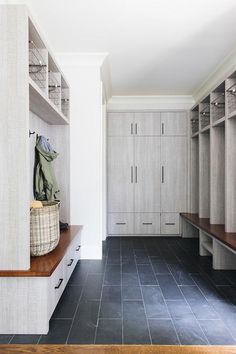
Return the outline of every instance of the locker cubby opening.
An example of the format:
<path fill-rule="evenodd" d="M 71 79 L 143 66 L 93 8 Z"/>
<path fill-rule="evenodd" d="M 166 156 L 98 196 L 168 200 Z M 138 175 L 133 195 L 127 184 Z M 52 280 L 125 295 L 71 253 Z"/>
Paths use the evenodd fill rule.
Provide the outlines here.
<path fill-rule="evenodd" d="M 28 41 L 29 63 L 29 76 L 43 92 L 43 93 L 47 95 L 47 86 L 48 64 L 48 53 L 45 46 L 31 21 L 29 20 L 29 36 Z"/>
<path fill-rule="evenodd" d="M 211 136 L 210 147 L 211 151 L 210 158 L 211 163 L 210 180 L 210 222 L 213 224 L 225 224 L 225 126 L 223 125 L 215 127 L 211 130 Z"/>
<path fill-rule="evenodd" d="M 69 112 L 70 107 L 69 94 L 69 88 L 62 75 L 61 82 L 61 110 L 64 115 L 68 118 L 69 118 L 70 110 Z"/>
<path fill-rule="evenodd" d="M 191 112 L 191 125 L 192 135 L 197 133 L 199 130 L 199 106 L 197 106 L 193 108 Z"/>
<path fill-rule="evenodd" d="M 199 135 L 199 217 L 202 218 L 209 218 L 210 216 L 210 136 L 209 129 L 208 131 Z"/>
<path fill-rule="evenodd" d="M 233 118 L 236 117 L 236 71 L 232 73 L 232 74 L 226 81 L 226 95 L 228 111 L 228 116 L 229 118 Z"/>
<path fill-rule="evenodd" d="M 225 82 L 222 82 L 211 94 L 211 111 L 212 121 L 213 123 L 225 117 Z"/>
<path fill-rule="evenodd" d="M 200 120 L 200 124 L 201 130 L 209 126 L 210 126 L 210 95 L 208 95 L 199 105 Z"/>
<path fill-rule="evenodd" d="M 225 128 L 226 143 L 225 146 L 226 151 L 225 152 L 225 159 L 226 157 L 225 164 L 226 164 L 225 169 L 225 178 L 226 184 L 225 182 L 226 187 L 225 192 L 226 196 L 225 201 L 225 232 L 236 232 L 236 216 L 235 218 L 236 212 L 236 138 L 235 140 L 236 134 L 236 119 L 228 119 Z"/>
<path fill-rule="evenodd" d="M 61 74 L 59 70 L 50 55 L 49 54 L 48 61 L 48 96 L 49 98 L 58 109 L 61 110 Z"/>
<path fill-rule="evenodd" d="M 191 195 L 190 199 L 191 207 L 191 213 L 199 213 L 199 139 L 200 138 L 196 137 L 191 139 Z"/>

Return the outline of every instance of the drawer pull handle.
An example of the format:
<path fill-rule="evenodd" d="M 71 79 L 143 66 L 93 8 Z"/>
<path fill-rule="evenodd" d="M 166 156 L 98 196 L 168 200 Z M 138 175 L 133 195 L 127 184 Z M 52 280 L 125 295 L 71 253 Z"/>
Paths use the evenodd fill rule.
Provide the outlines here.
<path fill-rule="evenodd" d="M 117 222 L 116 225 L 126 225 L 126 223 L 124 222 Z"/>
<path fill-rule="evenodd" d="M 152 225 L 152 223 L 150 222 L 143 222 L 143 225 Z"/>
<path fill-rule="evenodd" d="M 74 260 L 75 259 L 70 259 L 70 261 L 67 265 L 67 266 L 71 266 L 73 264 Z"/>
<path fill-rule="evenodd" d="M 176 225 L 176 223 L 173 223 L 169 222 L 168 224 L 168 222 L 164 224 L 169 225 Z"/>
<path fill-rule="evenodd" d="M 54 289 L 59 289 L 63 281 L 63 278 L 60 278 L 59 281 L 58 285 L 54 287 L 56 288 Z"/>
<path fill-rule="evenodd" d="M 79 246 L 76 248 L 76 252 L 78 252 L 79 251 L 81 246 Z"/>

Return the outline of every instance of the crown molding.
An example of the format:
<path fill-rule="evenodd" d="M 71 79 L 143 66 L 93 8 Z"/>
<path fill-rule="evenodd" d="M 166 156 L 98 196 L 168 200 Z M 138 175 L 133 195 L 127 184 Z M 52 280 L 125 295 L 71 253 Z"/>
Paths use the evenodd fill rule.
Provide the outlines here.
<path fill-rule="evenodd" d="M 113 96 L 108 102 L 108 110 L 143 110 L 164 109 L 182 109 L 186 110 L 191 108 L 195 102 L 191 95 L 158 95 L 156 96 Z"/>
<path fill-rule="evenodd" d="M 236 70 L 236 47 L 224 60 L 224 61 L 219 64 L 211 73 L 201 85 L 193 92 L 193 96 L 195 100 L 195 102 L 199 102 L 201 100 L 206 96 L 216 87 L 222 82 L 235 70 Z"/>

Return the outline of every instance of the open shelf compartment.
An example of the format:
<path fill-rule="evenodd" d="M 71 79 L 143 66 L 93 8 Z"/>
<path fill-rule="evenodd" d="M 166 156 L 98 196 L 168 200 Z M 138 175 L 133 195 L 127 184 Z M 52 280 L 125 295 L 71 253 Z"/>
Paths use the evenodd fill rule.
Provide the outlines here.
<path fill-rule="evenodd" d="M 199 105 L 200 123 L 201 130 L 209 126 L 210 124 L 210 95 L 208 95 Z"/>
<path fill-rule="evenodd" d="M 48 53 L 46 48 L 37 31 L 29 18 L 29 36 L 28 40 L 29 62 L 29 75 L 30 77 L 42 91 L 43 93 L 47 95 L 47 84 L 48 80 L 47 76 L 48 58 Z"/>
<path fill-rule="evenodd" d="M 213 123 L 225 117 L 225 82 L 222 82 L 211 94 L 211 111 L 212 123 Z"/>
<path fill-rule="evenodd" d="M 235 70 L 226 81 L 226 97 L 227 101 L 228 117 L 231 118 L 235 118 L 236 116 L 236 72 Z"/>
<path fill-rule="evenodd" d="M 62 112 L 66 118 L 69 118 L 70 112 L 70 101 L 69 99 L 70 95 L 69 88 L 65 80 L 62 75 L 61 82 L 61 110 Z"/>
<path fill-rule="evenodd" d="M 49 98 L 58 109 L 59 110 L 61 110 L 61 74 L 55 63 L 50 55 L 49 54 L 48 61 L 48 96 Z"/>
<path fill-rule="evenodd" d="M 194 107 L 191 111 L 191 125 L 192 135 L 196 134 L 199 130 L 199 106 Z"/>

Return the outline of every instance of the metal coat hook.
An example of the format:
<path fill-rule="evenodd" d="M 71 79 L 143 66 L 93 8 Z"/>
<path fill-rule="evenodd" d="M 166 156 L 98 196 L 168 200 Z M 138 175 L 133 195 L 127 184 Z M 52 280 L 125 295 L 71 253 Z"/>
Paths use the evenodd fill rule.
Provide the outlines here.
<path fill-rule="evenodd" d="M 29 137 L 32 137 L 30 136 L 35 134 L 35 130 L 34 132 L 31 132 L 29 129 Z"/>

